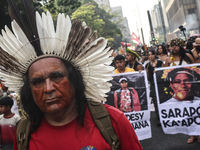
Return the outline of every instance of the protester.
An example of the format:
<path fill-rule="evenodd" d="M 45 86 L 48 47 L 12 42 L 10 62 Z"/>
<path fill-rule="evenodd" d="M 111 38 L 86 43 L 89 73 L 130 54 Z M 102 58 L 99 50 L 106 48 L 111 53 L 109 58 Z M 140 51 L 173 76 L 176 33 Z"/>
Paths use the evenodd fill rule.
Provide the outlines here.
<path fill-rule="evenodd" d="M 145 51 L 140 55 L 142 55 L 142 59 L 141 62 L 143 66 L 144 68 L 149 61 L 148 58 L 148 53 L 149 52 Z"/>
<path fill-rule="evenodd" d="M 192 55 L 188 53 L 187 54 L 184 48 L 183 49 L 184 45 L 185 45 L 183 40 L 178 38 L 171 40 L 170 45 L 172 48 L 172 56 L 167 58 L 166 61 L 166 63 L 162 66 L 171 66 L 184 65 L 194 63 L 194 60 Z"/>
<path fill-rule="evenodd" d="M 134 72 L 135 70 L 131 68 L 125 67 L 126 62 L 125 61 L 125 57 L 122 55 L 117 55 L 114 59 L 114 64 L 115 62 L 116 69 L 114 70 L 115 74 L 129 72 Z"/>
<path fill-rule="evenodd" d="M 12 105 L 13 107 L 13 102 L 12 98 L 6 96 L 0 99 L 0 113 L 3 115 L 0 115 L 0 135 L 1 139 L 0 142 L 1 147 L 0 149 L 5 150 L 13 150 L 15 136 L 16 134 L 16 128 L 17 124 L 20 119 L 20 116 L 16 114 L 15 114 L 11 111 Z"/>
<path fill-rule="evenodd" d="M 18 20 L 12 22 L 13 26 L 19 28 L 12 36 L 12 40 L 5 43 L 1 40 L 1 45 L 8 44 L 2 49 L 7 53 L 7 57 L 10 61 L 0 65 L 9 69 L 0 72 L 0 75 L 7 79 L 4 85 L 18 82 L 17 87 L 12 85 L 13 90 L 21 89 L 20 95 L 24 109 L 28 115 L 27 121 L 30 126 L 27 131 L 30 129 L 30 134 L 17 134 L 15 142 L 14 150 L 21 149 L 24 145 L 26 149 L 69 149 L 85 149 L 92 147 L 95 149 L 109 149 L 119 145 L 114 145 L 120 142 L 120 149 L 131 149 L 141 150 L 142 148 L 132 126 L 127 118 L 122 112 L 111 106 L 107 105 L 101 105 L 99 102 L 105 101 L 106 92 L 110 91 L 110 84 L 106 81 L 111 80 L 111 75 L 113 72 L 113 67 L 109 66 L 112 59 L 108 57 L 112 54 L 106 48 L 107 42 L 103 37 L 97 39 L 97 31 L 91 35 L 91 28 L 81 21 L 75 20 L 72 25 L 70 19 L 63 14 L 58 15 L 57 27 L 54 27 L 54 23 L 49 12 L 47 14 L 43 13 L 41 18 L 38 12 L 35 17 L 31 18 L 37 25 L 35 29 L 38 33 L 31 36 L 34 40 L 29 41 L 23 33 L 23 31 L 16 23 Z M 112 135 L 116 134 L 119 140 L 111 139 L 111 144 L 107 142 L 100 130 L 92 119 L 97 117 L 89 110 L 89 105 L 93 108 L 99 106 L 106 108 L 98 113 L 102 115 L 106 114 L 111 120 L 114 130 Z M 13 56 L 7 47 L 11 47 L 13 51 L 17 50 L 17 54 Z M 18 129 L 20 130 L 25 123 L 24 120 L 19 122 Z M 12 41 L 21 46 L 14 48 Z M 18 32 L 19 30 L 23 38 L 18 38 Z M 34 13 L 31 6 L 27 10 Z M 27 147 L 22 142 L 28 141 Z M 9 36 L 5 33 L 2 38 Z M 102 126 L 110 122 L 105 121 Z M 20 140 L 17 146 L 17 141 L 20 137 Z M 7 64 L 15 64 L 15 66 L 9 65 Z M 26 138 L 21 140 L 21 136 Z M 23 1 L 28 3 L 30 1 Z M 108 128 L 112 130 L 113 127 Z M 9 79 L 7 77 L 9 73 Z"/>
<path fill-rule="evenodd" d="M 126 50 L 126 56 L 127 62 L 126 66 L 135 70 L 136 71 L 140 71 L 144 70 L 144 66 L 143 68 L 142 64 L 141 64 L 136 60 L 139 59 L 139 56 L 135 51 L 128 48 Z"/>
<path fill-rule="evenodd" d="M 166 60 L 168 56 L 167 55 L 167 51 L 164 45 L 158 45 L 158 57 L 163 63 L 164 65 L 166 61 Z"/>
<path fill-rule="evenodd" d="M 153 105 L 154 103 L 155 112 L 157 120 L 157 126 L 160 126 L 161 125 L 160 122 L 158 108 L 156 96 L 155 92 L 155 88 L 153 76 L 154 72 L 156 68 L 162 67 L 162 61 L 157 59 L 156 58 L 156 54 L 154 50 L 152 49 L 150 50 L 148 50 L 149 61 L 150 62 L 146 64 L 145 68 L 147 72 L 148 80 L 150 83 L 150 96 L 152 97 Z"/>
<path fill-rule="evenodd" d="M 115 107 L 124 112 L 140 111 L 141 109 L 139 98 L 137 91 L 132 87 L 128 87 L 128 82 L 127 78 L 123 77 L 119 79 L 119 81 L 121 88 L 119 89 L 114 92 L 114 101 Z"/>
<path fill-rule="evenodd" d="M 196 38 L 195 41 L 194 43 L 193 41 L 193 45 L 194 49 L 192 49 L 192 53 L 195 61 L 195 63 L 200 63 L 200 38 Z M 187 143 L 190 144 L 194 142 L 196 138 L 196 136 L 192 136 L 188 139 Z M 198 137 L 198 141 L 200 144 L 200 134 Z"/>
<path fill-rule="evenodd" d="M 196 38 L 195 42 L 193 43 L 194 49 L 192 49 L 192 53 L 194 57 L 195 61 L 195 63 L 200 63 L 200 38 Z"/>

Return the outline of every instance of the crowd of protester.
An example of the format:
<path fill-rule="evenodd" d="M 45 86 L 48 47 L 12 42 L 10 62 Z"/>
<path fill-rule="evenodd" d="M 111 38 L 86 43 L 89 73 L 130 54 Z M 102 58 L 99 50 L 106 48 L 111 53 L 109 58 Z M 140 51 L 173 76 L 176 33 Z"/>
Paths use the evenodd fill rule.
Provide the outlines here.
<path fill-rule="evenodd" d="M 147 46 L 146 51 L 144 47 L 140 49 L 132 50 L 129 48 L 125 48 L 125 51 L 122 53 L 115 53 L 113 56 L 115 57 L 112 64 L 115 68 L 115 73 L 122 73 L 135 71 L 139 71 L 146 70 L 149 83 L 150 87 L 150 92 L 151 102 L 154 104 L 155 112 L 157 120 L 157 126 L 161 126 L 160 120 L 159 119 L 159 115 L 155 90 L 153 74 L 154 74 L 156 68 L 163 67 L 168 67 L 172 66 L 185 65 L 195 63 L 200 63 L 200 38 L 196 37 L 197 38 L 188 38 L 185 42 L 183 39 L 179 38 L 172 39 L 169 43 L 164 43 L 159 45 L 148 47 Z M 187 143 L 193 143 L 197 137 L 198 141 L 199 143 L 200 141 L 200 136 L 192 136 L 188 139 Z"/>
<path fill-rule="evenodd" d="M 162 126 L 159 119 L 159 115 L 155 90 L 153 74 L 154 74 L 156 68 L 173 66 L 190 64 L 195 63 L 200 63 L 200 38 L 193 39 L 189 39 L 185 41 L 179 38 L 175 38 L 177 39 L 173 39 L 168 43 L 164 44 L 164 43 L 153 47 L 153 46 L 149 47 L 145 50 L 144 48 L 133 50 L 127 47 L 124 53 L 120 54 L 116 52 L 113 52 L 112 55 L 114 57 L 113 62 L 111 65 L 115 67 L 114 73 L 116 74 L 128 72 L 140 71 L 146 70 L 149 83 L 150 87 L 150 94 L 151 100 L 154 105 L 157 122 L 157 127 Z M 15 127 L 18 121 L 19 121 L 20 117 L 23 118 L 25 113 L 22 108 L 19 99 L 18 95 L 14 92 L 8 90 L 8 87 L 4 87 L 3 80 L 1 80 L 0 89 L 0 95 L 3 103 L 4 98 L 8 99 L 8 97 L 13 98 L 8 100 L 12 101 L 13 100 L 12 104 L 7 104 L 6 102 L 5 107 L 9 107 L 8 111 L 8 115 L 17 118 L 17 122 L 13 122 Z M 198 141 L 200 143 L 200 136 L 192 136 L 188 139 L 187 143 L 193 143 L 197 137 Z M 7 112 L 0 111 L 3 114 L 7 114 Z M 2 106 L 4 104 L 0 104 Z M 15 116 L 12 114 L 16 114 Z"/>

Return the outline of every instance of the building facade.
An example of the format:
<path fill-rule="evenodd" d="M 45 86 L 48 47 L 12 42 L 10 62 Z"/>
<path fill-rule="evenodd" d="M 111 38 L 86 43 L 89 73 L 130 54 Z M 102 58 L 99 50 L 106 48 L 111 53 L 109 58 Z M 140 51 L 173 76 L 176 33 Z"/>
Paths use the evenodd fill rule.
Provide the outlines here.
<path fill-rule="evenodd" d="M 184 38 L 182 33 L 179 29 L 179 26 L 183 25 L 185 29 L 186 27 L 186 37 L 190 36 L 190 35 L 199 33 L 199 26 L 200 28 L 199 19 L 199 0 L 162 0 L 164 1 L 166 13 L 169 24 L 169 29 L 170 33 L 175 33 L 177 36 L 178 37 Z"/>
<path fill-rule="evenodd" d="M 125 17 L 123 17 L 123 13 L 122 8 L 121 6 L 113 7 L 111 7 L 111 8 L 110 7 L 110 3 L 109 0 L 93 0 L 101 7 L 105 7 L 103 6 L 109 7 L 111 10 L 113 14 L 114 13 L 117 13 L 118 15 L 118 17 L 114 18 L 113 19 L 114 22 L 118 22 L 120 19 L 121 23 L 118 24 L 119 29 L 120 28 L 123 35 L 123 37 L 124 41 L 129 42 L 131 42 L 131 36 L 129 27 L 127 18 Z"/>

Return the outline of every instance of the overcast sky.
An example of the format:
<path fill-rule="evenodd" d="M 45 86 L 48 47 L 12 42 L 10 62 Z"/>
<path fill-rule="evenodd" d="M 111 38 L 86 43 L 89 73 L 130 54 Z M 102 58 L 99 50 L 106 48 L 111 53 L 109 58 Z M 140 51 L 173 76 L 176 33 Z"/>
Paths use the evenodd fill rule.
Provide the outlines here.
<path fill-rule="evenodd" d="M 158 0 L 108 0 L 110 1 L 110 5 L 111 7 L 122 6 L 123 16 L 126 17 L 127 17 L 130 31 L 131 33 L 134 32 L 136 33 L 136 35 L 140 34 L 141 28 L 142 26 L 145 42 L 147 44 L 149 43 L 150 31 L 149 23 L 147 15 L 147 10 L 149 10 L 150 11 L 153 7 L 155 3 L 158 3 Z M 142 41 L 142 36 L 141 39 L 140 37 L 141 41 Z"/>

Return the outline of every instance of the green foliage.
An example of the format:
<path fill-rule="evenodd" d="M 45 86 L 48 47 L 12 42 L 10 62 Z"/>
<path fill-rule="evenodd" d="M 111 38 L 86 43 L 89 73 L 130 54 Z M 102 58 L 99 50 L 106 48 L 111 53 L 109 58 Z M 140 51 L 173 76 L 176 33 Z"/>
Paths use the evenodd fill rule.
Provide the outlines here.
<path fill-rule="evenodd" d="M 73 13 L 72 14 L 71 19 L 73 20 L 77 19 L 78 20 L 85 21 L 87 25 L 89 25 L 91 26 L 93 30 L 97 30 L 98 32 L 98 36 L 102 36 L 108 39 L 108 45 L 116 49 L 120 46 L 120 42 L 122 41 L 122 35 L 121 31 L 117 26 L 116 24 L 111 21 L 111 20 L 113 17 L 114 16 L 110 13 L 108 13 L 103 9 L 99 8 L 97 4 L 94 2 L 90 2 L 80 7 Z"/>

